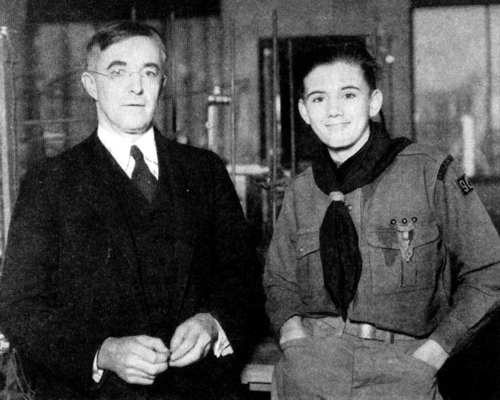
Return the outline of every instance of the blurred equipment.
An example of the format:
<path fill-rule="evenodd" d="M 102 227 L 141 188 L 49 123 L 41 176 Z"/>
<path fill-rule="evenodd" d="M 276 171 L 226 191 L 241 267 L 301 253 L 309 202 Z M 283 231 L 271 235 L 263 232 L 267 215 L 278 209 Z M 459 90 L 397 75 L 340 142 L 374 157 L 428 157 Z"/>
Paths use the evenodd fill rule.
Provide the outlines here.
<path fill-rule="evenodd" d="M 220 149 L 220 140 L 222 140 L 222 132 L 220 132 L 223 115 L 223 107 L 231 104 L 231 97 L 222 94 L 221 87 L 217 85 L 213 87 L 213 93 L 208 96 L 207 107 L 207 119 L 206 123 L 207 141 L 207 148 L 212 151 L 219 153 Z"/>

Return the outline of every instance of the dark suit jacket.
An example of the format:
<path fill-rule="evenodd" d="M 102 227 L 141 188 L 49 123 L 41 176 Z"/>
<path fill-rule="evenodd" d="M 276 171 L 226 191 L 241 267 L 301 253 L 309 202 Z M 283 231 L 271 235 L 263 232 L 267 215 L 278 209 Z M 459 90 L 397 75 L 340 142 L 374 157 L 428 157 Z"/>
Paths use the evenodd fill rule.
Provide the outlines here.
<path fill-rule="evenodd" d="M 174 248 L 173 262 L 178 273 L 169 315 L 156 314 L 152 318 L 145 299 L 159 277 L 150 276 L 144 281 L 119 202 L 120 188 L 114 187 L 110 166 L 114 161 L 94 134 L 77 146 L 31 170 L 23 181 L 11 224 L 0 292 L 0 328 L 22 356 L 26 372 L 40 398 L 76 398 L 90 396 L 106 398 L 202 398 L 218 397 L 216 390 L 228 391 L 226 383 L 237 378 L 236 356 L 215 359 L 212 355 L 193 367 L 169 369 L 156 380 L 153 388 L 128 385 L 111 373 L 97 386 L 91 379 L 93 359 L 104 338 L 152 333 L 151 327 L 165 326 L 165 330 L 153 332 L 168 344 L 175 327 L 198 312 L 210 312 L 221 324 L 237 356 L 245 354 L 252 334 L 251 317 L 259 308 L 255 262 L 240 205 L 223 163 L 213 153 L 168 141 L 156 132 L 155 136 L 159 161 L 159 173 L 171 211 L 165 230 Z"/>

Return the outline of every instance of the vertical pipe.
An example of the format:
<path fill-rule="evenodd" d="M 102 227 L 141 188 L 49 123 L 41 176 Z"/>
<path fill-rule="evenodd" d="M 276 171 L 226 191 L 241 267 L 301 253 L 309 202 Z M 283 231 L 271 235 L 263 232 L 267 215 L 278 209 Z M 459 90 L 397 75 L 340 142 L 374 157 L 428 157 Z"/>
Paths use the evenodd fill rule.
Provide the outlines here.
<path fill-rule="evenodd" d="M 388 33 L 387 38 L 387 54 L 384 55 L 384 61 L 388 66 L 388 83 L 389 105 L 389 119 L 388 128 L 391 135 L 394 134 L 394 98 L 393 75 L 393 64 L 390 58 L 387 57 L 392 56 L 392 35 Z"/>
<path fill-rule="evenodd" d="M 290 126 L 290 147 L 291 173 L 291 177 L 294 178 L 296 174 L 296 139 L 294 111 L 295 107 L 295 88 L 294 84 L 293 63 L 293 44 L 291 39 L 288 39 L 288 63 L 289 85 L 289 104 Z"/>
<path fill-rule="evenodd" d="M 265 152 L 264 154 L 265 160 L 270 172 L 272 168 L 271 150 L 272 146 L 272 111 L 273 107 L 272 94 L 273 80 L 272 63 L 272 47 L 263 47 L 262 52 L 262 82 L 261 86 L 263 107 L 263 115 L 264 145 Z"/>
<path fill-rule="evenodd" d="M 485 133 L 489 136 L 493 132 L 492 125 L 492 89 L 493 85 L 492 74 L 492 66 L 491 64 L 493 60 L 492 55 L 491 30 L 491 10 L 489 5 L 486 5 L 485 10 L 485 27 L 486 33 L 485 37 L 486 43 L 486 84 L 487 82 L 486 91 L 486 131 Z"/>
<path fill-rule="evenodd" d="M 134 1 L 131 8 L 131 12 L 130 17 L 132 22 L 136 22 L 137 20 L 137 13 L 135 1 Z"/>
<path fill-rule="evenodd" d="M 475 141 L 475 137 L 474 120 L 473 116 L 469 114 L 465 114 L 460 117 L 462 136 L 462 144 L 463 148 L 462 157 L 462 166 L 464 171 L 466 175 L 470 177 L 474 176 L 475 172 L 475 165 L 474 150 L 476 145 Z"/>
<path fill-rule="evenodd" d="M 18 139 L 16 127 L 16 117 L 17 113 L 16 94 L 15 69 L 16 62 L 15 55 L 16 53 L 12 42 L 7 30 L 5 37 L 6 44 L 8 48 L 7 59 L 8 83 L 6 83 L 6 92 L 11 94 L 9 101 L 11 105 L 6 112 L 7 112 L 8 122 L 8 132 L 10 132 L 8 143 L 10 147 L 9 153 L 10 171 L 10 195 L 11 205 L 17 197 L 18 189 Z"/>
<path fill-rule="evenodd" d="M 3 250 L 6 243 L 9 223 L 11 218 L 11 175 L 9 157 L 9 150 L 10 146 L 9 139 L 9 120 L 7 106 L 9 104 L 7 90 L 7 79 L 8 71 L 6 67 L 7 63 L 8 45 L 7 41 L 8 33 L 8 29 L 5 25 L 0 28 L 0 144 L 2 200 L 2 218 L 3 218 L 1 251 L 3 256 Z"/>
<path fill-rule="evenodd" d="M 176 62 L 175 39 L 175 11 L 172 11 L 169 16 L 170 26 L 169 54 L 170 60 L 170 94 L 171 98 L 172 132 L 172 136 L 176 139 L 177 131 L 177 98 L 176 87 L 177 89 L 176 80 Z"/>
<path fill-rule="evenodd" d="M 272 119 L 273 111 L 273 82 L 272 59 L 272 48 L 266 46 L 265 45 L 262 50 L 262 86 L 261 84 L 263 106 L 264 108 L 263 119 L 265 159 L 269 174 L 267 179 L 270 180 L 270 173 L 272 170 L 272 127 L 273 123 Z M 270 190 L 264 190 L 262 193 L 262 219 L 263 237 L 267 238 L 269 231 L 269 227 L 272 226 L 271 205 L 271 194 Z"/>
<path fill-rule="evenodd" d="M 237 137 L 236 116 L 236 111 L 237 103 L 236 99 L 235 76 L 236 60 L 235 37 L 236 33 L 234 20 L 231 21 L 231 87 L 231 178 L 236 186 L 236 153 L 237 149 L 236 144 Z"/>
<path fill-rule="evenodd" d="M 271 158 L 272 162 L 271 179 L 271 189 L 272 217 L 272 227 L 274 228 L 277 216 L 277 199 L 276 195 L 277 175 L 277 156 L 278 158 L 277 149 L 278 145 L 277 141 L 278 129 L 278 119 L 276 107 L 276 101 L 278 96 L 279 90 L 278 57 L 278 23 L 277 10 L 274 8 L 272 15 L 272 27 L 273 59 L 273 84 L 272 99 L 273 103 L 272 114 L 272 154 Z"/>

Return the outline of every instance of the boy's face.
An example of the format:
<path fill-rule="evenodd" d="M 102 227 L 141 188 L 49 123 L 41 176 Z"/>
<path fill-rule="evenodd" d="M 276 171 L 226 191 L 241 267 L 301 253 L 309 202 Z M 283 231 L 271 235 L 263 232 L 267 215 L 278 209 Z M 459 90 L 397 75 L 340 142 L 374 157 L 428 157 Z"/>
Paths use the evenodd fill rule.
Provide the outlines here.
<path fill-rule="evenodd" d="M 356 153 L 369 138 L 369 119 L 378 113 L 382 104 L 382 93 L 376 89 L 371 91 L 365 79 L 361 67 L 356 64 L 339 61 L 330 64 L 318 65 L 304 79 L 304 96 L 299 101 L 299 111 L 304 121 L 309 124 L 319 140 L 327 146 L 330 152 L 348 152 L 350 156 Z"/>

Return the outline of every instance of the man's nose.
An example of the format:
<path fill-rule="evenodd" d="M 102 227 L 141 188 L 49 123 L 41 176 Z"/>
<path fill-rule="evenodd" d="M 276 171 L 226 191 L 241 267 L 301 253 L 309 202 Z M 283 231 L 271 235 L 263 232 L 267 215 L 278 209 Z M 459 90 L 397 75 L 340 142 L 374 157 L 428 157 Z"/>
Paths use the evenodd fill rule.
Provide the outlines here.
<path fill-rule="evenodd" d="M 130 72 L 128 78 L 130 91 L 136 94 L 141 94 L 143 91 L 143 79 L 141 74 L 138 70 L 134 72 Z"/>

